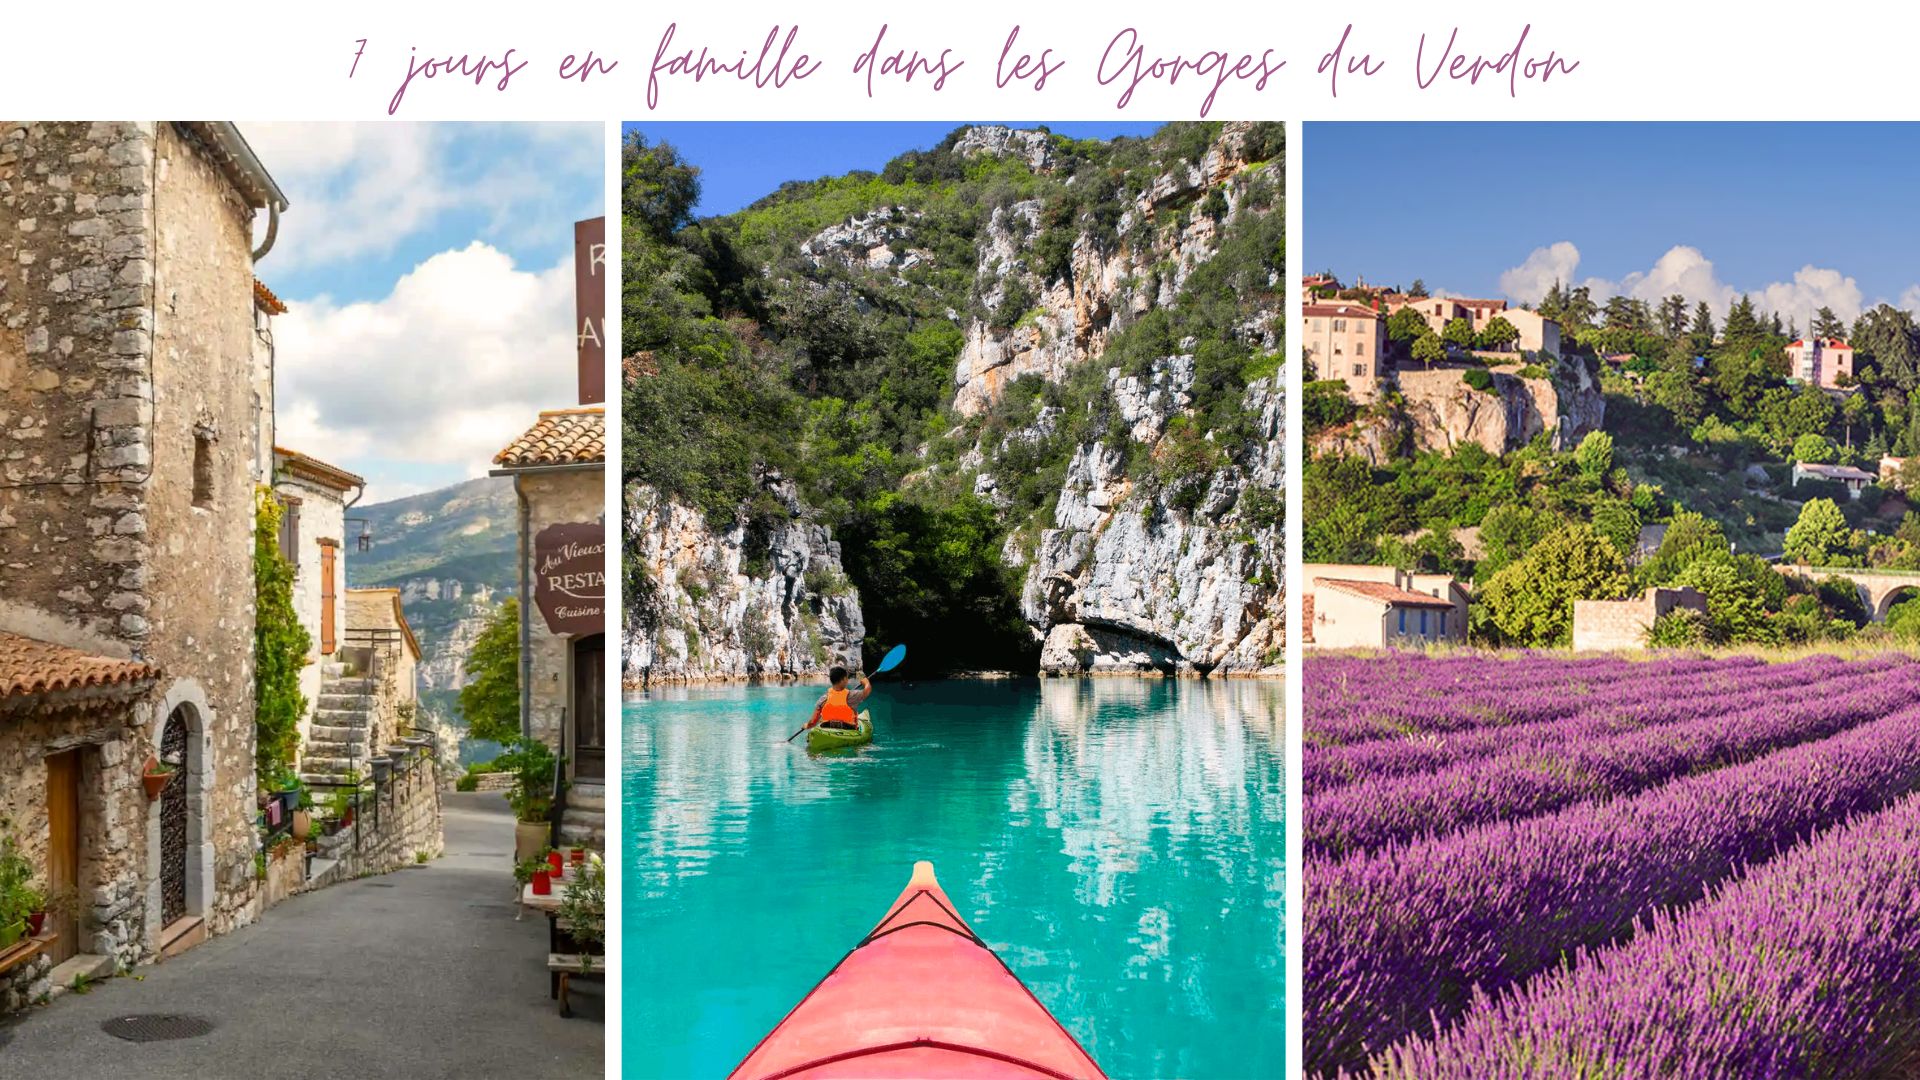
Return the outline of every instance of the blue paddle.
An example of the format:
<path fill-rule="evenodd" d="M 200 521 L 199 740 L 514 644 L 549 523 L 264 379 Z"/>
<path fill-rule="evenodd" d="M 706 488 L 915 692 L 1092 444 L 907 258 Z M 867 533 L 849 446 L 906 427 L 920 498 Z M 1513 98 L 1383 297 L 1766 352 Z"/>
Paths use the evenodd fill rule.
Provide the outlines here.
<path fill-rule="evenodd" d="M 898 666 L 904 659 L 906 652 L 905 644 L 898 644 L 887 653 L 877 668 L 868 677 L 868 685 L 873 676 L 889 671 Z M 812 725 L 810 723 L 790 735 L 786 742 L 790 742 Z"/>

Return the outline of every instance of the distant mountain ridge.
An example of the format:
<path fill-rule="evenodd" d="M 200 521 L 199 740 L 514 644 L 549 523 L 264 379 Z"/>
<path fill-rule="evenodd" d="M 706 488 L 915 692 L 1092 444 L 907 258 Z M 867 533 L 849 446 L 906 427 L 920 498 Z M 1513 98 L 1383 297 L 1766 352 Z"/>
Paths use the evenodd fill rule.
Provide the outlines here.
<path fill-rule="evenodd" d="M 446 720 L 458 722 L 457 693 L 465 681 L 464 659 L 494 606 L 516 593 L 517 504 L 509 478 L 484 476 L 437 490 L 355 508 L 351 516 L 365 518 L 373 538 L 370 552 L 351 551 L 347 560 L 349 584 L 353 588 L 400 587 L 404 611 L 423 649 L 420 673 L 422 706 Z"/>

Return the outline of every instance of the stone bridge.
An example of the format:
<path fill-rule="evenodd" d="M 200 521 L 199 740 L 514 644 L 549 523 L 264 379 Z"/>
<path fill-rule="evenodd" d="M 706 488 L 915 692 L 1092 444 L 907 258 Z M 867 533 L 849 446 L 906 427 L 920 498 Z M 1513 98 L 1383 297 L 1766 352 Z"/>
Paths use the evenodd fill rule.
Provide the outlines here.
<path fill-rule="evenodd" d="M 1810 567 L 1787 564 L 1776 564 L 1776 568 L 1783 574 L 1816 581 L 1833 578 L 1845 578 L 1853 584 L 1875 622 L 1884 622 L 1891 607 L 1912 595 L 1920 595 L 1920 571 L 1904 571 L 1858 568 L 1834 568 Z"/>

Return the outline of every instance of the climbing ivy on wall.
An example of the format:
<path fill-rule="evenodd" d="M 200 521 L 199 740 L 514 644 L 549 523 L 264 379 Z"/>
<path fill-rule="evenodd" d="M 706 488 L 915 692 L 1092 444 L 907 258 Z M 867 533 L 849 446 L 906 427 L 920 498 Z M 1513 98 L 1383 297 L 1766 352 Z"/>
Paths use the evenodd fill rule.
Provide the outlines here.
<path fill-rule="evenodd" d="M 293 766 L 299 742 L 298 725 L 309 704 L 300 690 L 299 677 L 313 643 L 310 634 L 297 618 L 292 599 L 293 567 L 279 550 L 279 534 L 283 507 L 266 487 L 257 488 L 254 557 L 256 600 L 255 654 L 256 685 L 255 690 L 256 764 L 261 785 L 276 790 L 293 780 Z"/>

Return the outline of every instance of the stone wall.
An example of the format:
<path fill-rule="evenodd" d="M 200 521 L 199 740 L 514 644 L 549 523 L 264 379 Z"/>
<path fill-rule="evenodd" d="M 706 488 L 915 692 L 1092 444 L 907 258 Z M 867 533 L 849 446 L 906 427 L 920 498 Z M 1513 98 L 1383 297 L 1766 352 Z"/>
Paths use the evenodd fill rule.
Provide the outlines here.
<path fill-rule="evenodd" d="M 80 786 L 78 952 L 114 957 L 120 964 L 131 965 L 146 953 L 148 922 L 143 896 L 148 854 L 146 824 L 149 807 L 139 777 L 148 751 L 141 723 L 145 711 L 134 699 L 72 698 L 63 703 L 23 702 L 0 713 L 0 828 L 12 836 L 25 856 L 43 872 L 49 861 L 47 757 L 79 750 Z"/>
<path fill-rule="evenodd" d="M 1690 588 L 1669 589 L 1655 588 L 1647 591 L 1637 598 L 1613 601 L 1578 600 L 1574 603 L 1572 645 L 1574 651 L 1604 651 L 1646 648 L 1646 633 L 1659 617 L 1677 609 L 1688 608 L 1707 615 L 1707 602 L 1705 596 Z"/>
<path fill-rule="evenodd" d="M 528 519 L 521 552 L 529 582 L 535 572 L 531 540 L 549 525 L 605 521 L 605 473 L 601 468 L 550 473 L 524 474 L 516 478 L 528 506 Z M 531 597 L 532 589 L 524 600 L 528 614 L 531 659 L 530 714 L 531 733 L 564 754 L 562 719 L 570 714 L 573 679 L 571 639 L 553 634 Z"/>
<path fill-rule="evenodd" d="M 158 128 L 153 216 L 157 235 L 157 259 L 148 266 L 159 301 L 152 326 L 152 384 L 156 394 L 151 433 L 153 475 L 147 486 L 149 612 L 146 655 L 176 677 L 190 677 L 204 697 L 209 838 L 213 848 L 214 909 L 207 913 L 210 932 L 222 933 L 243 918 L 252 893 L 255 795 L 253 716 L 253 397 L 251 387 L 253 324 L 251 212 L 224 174 L 170 124 Z M 196 492 L 196 456 L 204 442 L 209 476 L 211 491 Z"/>
<path fill-rule="evenodd" d="M 188 763 L 195 851 L 189 907 L 215 934 L 250 919 L 255 899 L 251 536 L 257 434 L 250 209 L 221 170 L 174 124 L 147 122 L 53 123 L 0 122 L 0 431 L 0 590 L 5 628 L 110 656 L 140 656 L 167 672 L 150 708 L 135 709 L 128 731 L 101 742 L 95 756 L 132 786 L 172 707 L 188 707 L 194 748 Z M 152 948 L 158 907 L 156 809 L 148 806 L 145 821 L 110 818 L 145 862 L 145 883 L 121 879 L 91 900 L 110 951 L 124 955 Z"/>
<path fill-rule="evenodd" d="M 319 856 L 336 863 L 323 874 L 317 873 L 307 888 L 317 888 L 368 874 L 384 873 L 418 863 L 423 852 L 429 860 L 443 854 L 441 787 L 433 760 L 415 753 L 401 767 L 367 789 L 353 825 L 318 841 Z"/>

